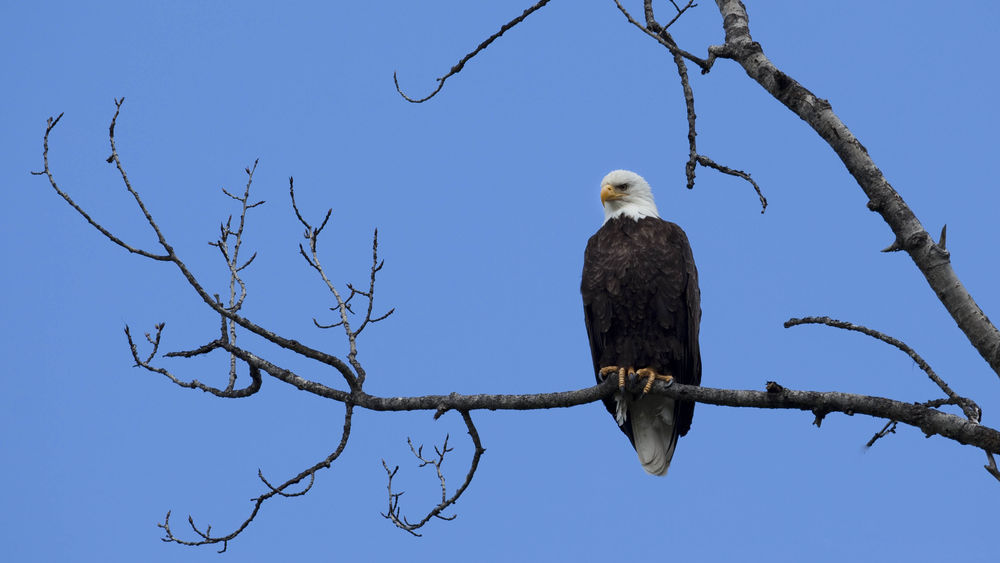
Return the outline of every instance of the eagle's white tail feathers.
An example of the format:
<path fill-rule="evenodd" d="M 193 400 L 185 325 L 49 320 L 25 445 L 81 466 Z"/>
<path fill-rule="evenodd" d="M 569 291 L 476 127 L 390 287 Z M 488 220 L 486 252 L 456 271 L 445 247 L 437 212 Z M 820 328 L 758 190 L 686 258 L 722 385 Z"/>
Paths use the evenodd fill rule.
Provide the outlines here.
<path fill-rule="evenodd" d="M 614 396 L 616 407 L 615 419 L 619 427 L 623 426 L 627 418 L 628 406 L 628 401 L 626 400 L 621 392 L 616 392 Z"/>
<path fill-rule="evenodd" d="M 645 471 L 653 475 L 661 476 L 666 474 L 673 456 L 676 443 L 676 436 L 674 430 L 674 399 L 646 395 L 628 402 L 628 414 L 631 422 L 635 448 L 639 459 Z"/>

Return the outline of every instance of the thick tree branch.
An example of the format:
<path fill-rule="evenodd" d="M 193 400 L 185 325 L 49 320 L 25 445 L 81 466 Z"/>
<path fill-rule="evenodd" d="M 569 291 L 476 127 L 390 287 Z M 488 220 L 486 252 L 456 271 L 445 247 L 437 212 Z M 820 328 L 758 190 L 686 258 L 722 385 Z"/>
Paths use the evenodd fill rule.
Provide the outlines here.
<path fill-rule="evenodd" d="M 993 429 L 931 407 L 879 397 L 836 392 L 794 391 L 774 384 L 768 392 L 745 390 L 721 389 L 687 385 L 655 383 L 649 392 L 673 398 L 723 406 L 774 409 L 794 409 L 826 413 L 864 414 L 898 421 L 919 428 L 928 436 L 936 434 L 995 453 L 1000 453 L 1000 432 Z M 587 388 L 564 392 L 529 394 L 432 395 L 408 397 L 379 397 L 359 391 L 349 393 L 328 387 L 276 366 L 248 352 L 233 348 L 235 354 L 272 376 L 307 392 L 374 411 L 405 411 L 426 410 L 438 413 L 454 410 L 465 412 L 476 410 L 530 410 L 571 407 L 596 401 L 612 395 L 617 388 L 617 382 L 612 380 Z M 630 383 L 630 391 L 642 392 L 642 383 Z"/>
<path fill-rule="evenodd" d="M 668 397 L 721 406 L 772 409 L 791 409 L 869 415 L 875 417 L 892 419 L 919 428 L 928 436 L 936 434 L 995 453 L 1000 453 L 1000 432 L 958 416 L 920 405 L 879 397 L 837 392 L 797 391 L 781 387 L 777 392 L 725 389 L 656 382 L 649 392 Z M 617 387 L 617 381 L 607 382 L 581 390 L 554 393 L 519 395 L 462 395 L 456 394 L 431 396 L 382 398 L 364 394 L 354 398 L 355 404 L 363 408 L 380 411 L 439 410 L 521 410 L 568 407 L 594 401 L 612 395 Z M 629 389 L 637 393 L 642 391 L 642 382 L 629 383 Z"/>
<path fill-rule="evenodd" d="M 829 102 L 817 96 L 775 66 L 764 54 L 761 45 L 751 38 L 745 5 L 738 0 L 715 0 L 722 16 L 726 40 L 724 51 L 741 65 L 749 76 L 773 96 L 811 126 L 833 149 L 868 197 L 868 207 L 882 216 L 895 235 L 895 241 L 891 249 L 906 251 L 964 334 L 996 373 L 1000 377 L 1000 333 L 983 312 L 966 289 L 951 266 L 949 253 L 942 245 L 936 244 L 909 207 L 886 179 L 865 148 L 833 111 Z"/>

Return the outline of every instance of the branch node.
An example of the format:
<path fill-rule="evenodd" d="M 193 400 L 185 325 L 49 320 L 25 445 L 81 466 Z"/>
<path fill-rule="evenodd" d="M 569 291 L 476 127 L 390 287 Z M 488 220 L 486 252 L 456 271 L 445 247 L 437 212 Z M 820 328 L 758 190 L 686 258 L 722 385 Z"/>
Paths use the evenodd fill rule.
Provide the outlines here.
<path fill-rule="evenodd" d="M 821 427 L 822 422 L 827 414 L 831 411 L 817 407 L 811 410 L 815 416 L 813 424 L 819 428 Z M 847 414 L 853 414 L 852 412 Z"/>
<path fill-rule="evenodd" d="M 992 452 L 985 450 L 986 455 L 988 460 L 988 464 L 983 467 L 995 478 L 1000 482 L 1000 469 L 999 471 Z"/>
<path fill-rule="evenodd" d="M 895 239 L 890 245 L 882 249 L 881 252 L 884 253 L 896 252 L 904 249 L 899 239 Z"/>

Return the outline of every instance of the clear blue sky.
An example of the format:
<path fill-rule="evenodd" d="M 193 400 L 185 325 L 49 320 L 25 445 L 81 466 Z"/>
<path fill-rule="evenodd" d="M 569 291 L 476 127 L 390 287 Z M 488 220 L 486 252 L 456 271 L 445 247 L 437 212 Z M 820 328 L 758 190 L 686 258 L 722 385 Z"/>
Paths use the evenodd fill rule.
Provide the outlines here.
<path fill-rule="evenodd" d="M 421 95 L 467 51 L 530 2 L 433 2 L 102 2 L 8 2 L 0 13 L 0 67 L 4 80 L 0 143 L 0 252 L 5 386 L 0 396 L 1 545 L 9 561 L 467 560 L 994 560 L 999 486 L 983 469 L 983 453 L 906 427 L 867 452 L 862 447 L 883 421 L 831 414 L 819 430 L 808 413 L 698 406 L 691 434 L 681 440 L 668 478 L 648 477 L 602 405 L 528 413 L 476 413 L 487 452 L 454 522 L 433 522 L 415 539 L 379 517 L 387 501 L 381 459 L 400 465 L 404 513 L 419 516 L 439 493 L 432 472 L 412 465 L 405 439 L 438 444 L 448 432 L 458 449 L 445 465 L 453 486 L 464 476 L 470 448 L 457 415 L 358 413 L 348 450 L 305 497 L 271 502 L 226 555 L 161 543 L 156 523 L 172 508 L 179 532 L 187 513 L 221 532 L 240 522 L 261 490 L 256 468 L 278 482 L 329 453 L 340 430 L 342 407 L 267 379 L 260 394 L 245 400 L 220 400 L 132 367 L 122 328 L 127 323 L 140 333 L 166 321 L 163 350 L 189 349 L 215 337 L 218 323 L 172 266 L 137 258 L 108 243 L 28 171 L 39 169 L 45 117 L 66 112 L 52 138 L 51 163 L 63 187 L 102 222 L 135 245 L 155 250 L 154 240 L 109 164 L 106 134 L 115 96 L 127 98 L 119 124 L 119 149 L 133 181 L 184 259 L 214 292 L 226 290 L 226 271 L 211 241 L 232 207 L 219 188 L 240 189 L 247 165 L 260 158 L 254 193 L 268 203 L 252 212 L 246 244 L 260 255 L 248 273 L 247 315 L 269 328 L 342 355 L 342 334 L 313 329 L 311 318 L 329 319 L 330 296 L 297 254 L 302 232 L 288 205 L 287 177 L 294 174 L 302 208 L 314 221 L 333 206 L 323 257 L 336 283 L 365 280 L 372 228 L 379 227 L 385 263 L 378 296 L 397 315 L 367 332 L 359 343 L 372 394 L 569 391 L 592 383 L 578 289 L 583 247 L 602 220 L 597 182 L 611 168 L 633 168 L 651 181 L 662 214 L 687 229 L 702 276 L 704 384 L 760 390 L 768 379 L 793 388 L 855 392 L 919 401 L 937 397 L 936 389 L 906 356 L 866 337 L 822 327 L 781 328 L 788 317 L 821 313 L 881 329 L 912 344 L 958 391 L 981 402 L 987 424 L 998 425 L 998 381 L 957 329 L 906 255 L 879 253 L 892 235 L 826 144 L 731 62 L 721 60 L 707 77 L 693 72 L 701 151 L 721 163 L 752 171 L 772 204 L 764 216 L 746 183 L 700 168 L 696 190 L 685 190 L 686 125 L 681 94 L 669 54 L 626 23 L 611 2 L 554 2 L 494 44 L 430 102 L 416 107 L 400 99 L 391 84 L 394 69 L 407 91 Z M 777 65 L 833 104 L 932 234 L 946 224 L 954 268 L 987 313 L 999 314 L 995 177 L 997 4 L 810 3 L 748 1 L 753 35 Z M 676 39 L 695 54 L 723 39 L 715 5 L 706 1 L 677 24 Z M 163 361 L 181 376 L 221 384 L 228 360 L 221 354 L 194 362 Z M 256 343 L 258 353 L 325 383 L 340 384 L 336 374 Z"/>

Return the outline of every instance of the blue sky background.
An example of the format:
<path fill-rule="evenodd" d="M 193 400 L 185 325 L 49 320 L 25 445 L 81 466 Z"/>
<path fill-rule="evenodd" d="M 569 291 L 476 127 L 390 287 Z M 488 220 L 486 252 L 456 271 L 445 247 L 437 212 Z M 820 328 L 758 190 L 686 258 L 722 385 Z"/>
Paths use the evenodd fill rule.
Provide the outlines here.
<path fill-rule="evenodd" d="M 685 190 L 686 124 L 680 87 L 668 52 L 628 25 L 611 2 L 553 2 L 479 56 L 432 101 L 417 107 L 400 99 L 391 84 L 394 69 L 407 91 L 420 96 L 462 56 L 529 2 L 101 2 L 7 2 L 0 18 L 0 63 L 5 83 L 0 121 L 0 246 L 5 386 L 0 398 L 1 542 L 10 561 L 271 561 L 280 559 L 541 560 L 994 560 L 999 484 L 983 470 L 983 452 L 905 427 L 867 452 L 862 447 L 883 421 L 832 414 L 818 430 L 809 413 L 698 406 L 692 432 L 681 441 L 668 478 L 648 477 L 602 405 L 528 413 L 476 413 L 487 453 L 452 522 L 433 522 L 415 539 L 378 516 L 387 503 L 382 458 L 399 465 L 404 513 L 417 517 L 439 494 L 432 471 L 413 465 L 405 438 L 431 445 L 450 433 L 457 452 L 444 465 L 454 487 L 466 471 L 470 448 L 458 415 L 357 413 L 349 449 L 305 497 L 271 502 L 225 555 L 161 543 L 156 525 L 171 508 L 180 534 L 187 513 L 221 533 L 242 521 L 260 488 L 256 468 L 278 482 L 328 454 L 339 435 L 343 408 L 269 379 L 253 398 L 228 401 L 178 387 L 132 366 L 122 327 L 142 332 L 166 321 L 163 350 L 190 349 L 215 337 L 218 322 L 171 266 L 138 258 L 105 241 L 38 178 L 45 117 L 66 112 L 51 140 L 51 164 L 62 186 L 97 219 L 133 244 L 155 251 L 155 241 L 105 157 L 113 97 L 127 97 L 118 128 L 119 150 L 134 183 L 179 253 L 212 291 L 225 291 L 228 273 L 210 241 L 233 208 L 219 188 L 241 189 L 244 167 L 261 158 L 253 192 L 268 203 L 250 214 L 246 246 L 260 256 L 248 272 L 247 315 L 267 328 L 343 355 L 343 334 L 313 329 L 333 300 L 296 252 L 302 233 L 288 204 L 287 177 L 294 174 L 301 208 L 315 221 L 333 206 L 323 257 L 335 282 L 366 280 L 372 229 L 378 226 L 386 264 L 378 291 L 379 304 L 398 313 L 365 333 L 359 343 L 370 392 L 381 395 L 570 390 L 593 382 L 578 289 L 584 244 L 602 221 L 597 182 L 611 168 L 633 168 L 651 181 L 662 214 L 687 229 L 702 276 L 704 384 L 758 390 L 770 379 L 792 388 L 856 392 L 919 401 L 937 397 L 936 389 L 905 355 L 866 337 L 823 327 L 781 328 L 788 317 L 822 313 L 877 328 L 910 343 L 961 393 L 980 401 L 985 423 L 996 426 L 998 381 L 948 316 L 906 255 L 879 253 L 892 235 L 826 144 L 731 62 L 721 60 L 707 77 L 693 72 L 701 152 L 722 163 L 751 171 L 770 199 L 766 215 L 745 182 L 700 168 L 695 191 Z M 1000 199 L 995 184 L 996 3 L 748 2 L 752 31 L 775 64 L 831 103 L 933 235 L 946 223 L 954 267 L 987 314 L 1000 310 L 995 222 Z M 675 38 L 695 54 L 723 40 L 719 14 L 707 1 L 677 23 Z M 196 361 L 161 361 L 178 375 L 222 385 L 228 361 L 220 354 Z M 326 384 L 341 384 L 335 373 L 244 337 L 259 354 Z"/>

